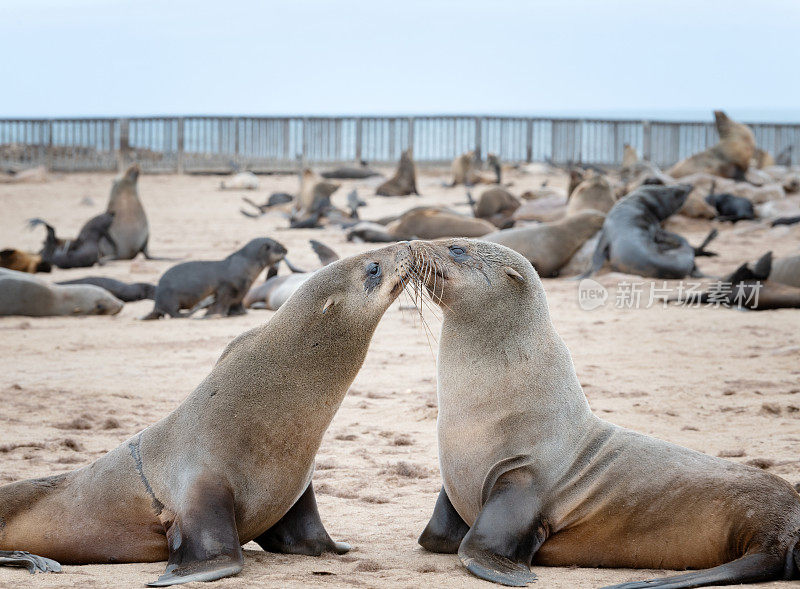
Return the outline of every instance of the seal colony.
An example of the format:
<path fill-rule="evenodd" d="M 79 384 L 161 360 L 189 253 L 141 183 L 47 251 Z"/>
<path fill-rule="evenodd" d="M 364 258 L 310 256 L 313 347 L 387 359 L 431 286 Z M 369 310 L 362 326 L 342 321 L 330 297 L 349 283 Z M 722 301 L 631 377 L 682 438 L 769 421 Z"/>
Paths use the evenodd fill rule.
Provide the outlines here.
<path fill-rule="evenodd" d="M 418 280 L 444 314 L 438 358 L 438 440 L 443 485 L 431 519 L 418 542 L 432 552 L 456 553 L 468 571 L 483 579 L 511 586 L 525 586 L 536 578 L 529 565 L 687 569 L 702 569 L 676 576 L 616 585 L 617 589 L 682 588 L 796 578 L 800 572 L 800 497 L 787 481 L 759 469 L 716 458 L 614 425 L 595 416 L 587 403 L 568 350 L 551 323 L 543 285 L 530 263 L 518 253 L 497 244 L 460 239 L 412 243 Z"/>
<path fill-rule="evenodd" d="M 151 587 L 213 580 L 239 573 L 243 566 L 242 544 L 254 540 L 267 551 L 311 555 L 348 552 L 349 545 L 331 540 L 320 519 L 311 482 L 315 456 L 323 435 L 362 364 L 378 321 L 402 290 L 411 265 L 411 251 L 407 244 L 398 244 L 332 263 L 314 274 L 265 325 L 242 334 L 228 345 L 209 375 L 176 410 L 88 466 L 65 474 L 13 483 L 0 488 L 0 564 L 20 564 L 32 570 L 58 570 L 51 559 L 65 563 L 153 562 L 169 558 L 166 571 Z"/>

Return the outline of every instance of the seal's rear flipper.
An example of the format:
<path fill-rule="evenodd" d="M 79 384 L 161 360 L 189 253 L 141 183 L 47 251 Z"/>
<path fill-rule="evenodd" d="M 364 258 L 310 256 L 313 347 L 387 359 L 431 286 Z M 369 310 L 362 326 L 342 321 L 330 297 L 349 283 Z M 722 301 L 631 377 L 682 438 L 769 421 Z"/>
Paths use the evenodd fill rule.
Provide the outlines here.
<path fill-rule="evenodd" d="M 483 579 L 509 586 L 525 586 L 536 579 L 536 575 L 529 569 L 534 555 L 546 539 L 546 530 L 540 519 L 540 504 L 533 484 L 534 476 L 525 466 L 505 473 L 498 478 L 476 520 L 459 547 L 458 554 L 460 559 L 470 572 Z"/>
<path fill-rule="evenodd" d="M 712 240 L 716 238 L 718 234 L 718 230 L 714 227 L 709 233 L 699 247 L 695 248 L 694 249 L 695 256 L 704 256 L 713 257 L 719 255 L 713 252 L 706 251 L 705 248 Z"/>
<path fill-rule="evenodd" d="M 325 266 L 340 259 L 339 255 L 329 247 L 322 243 L 316 240 L 310 240 L 310 243 L 313 250 L 317 255 L 324 267 Z"/>
<path fill-rule="evenodd" d="M 724 585 L 752 583 L 779 579 L 783 578 L 784 566 L 781 558 L 772 555 L 762 554 L 751 554 L 725 564 L 712 568 L 670 577 L 659 578 L 638 582 L 631 582 L 606 587 L 602 589 L 649 589 L 653 588 L 670 589 L 684 589 L 714 585 Z"/>
<path fill-rule="evenodd" d="M 458 552 L 460 544 L 469 530 L 469 526 L 464 522 L 451 503 L 443 486 L 436 502 L 432 517 L 417 542 L 429 552 L 454 554 Z"/>
<path fill-rule="evenodd" d="M 344 542 L 336 542 L 332 540 L 322 524 L 318 511 L 313 487 L 310 483 L 305 492 L 282 518 L 268 530 L 253 540 L 266 551 L 280 553 L 318 556 L 325 552 L 332 552 L 338 554 L 344 554 L 350 550 L 351 546 Z"/>
<path fill-rule="evenodd" d="M 10 551 L 0 550 L 0 566 L 17 566 L 26 568 L 32 574 L 39 572 L 61 572 L 61 567 L 59 563 L 53 560 L 39 556 L 23 551 Z"/>
<path fill-rule="evenodd" d="M 283 260 L 286 265 L 290 270 L 291 272 L 296 273 L 307 273 L 307 271 L 299 268 L 293 265 L 288 259 L 289 258 L 284 257 Z"/>
<path fill-rule="evenodd" d="M 159 587 L 198 581 L 211 581 L 236 574 L 243 569 L 243 557 L 236 526 L 233 494 L 228 486 L 216 481 L 210 482 L 197 482 L 190 488 L 183 512 L 178 514 L 167 530 L 169 558 L 165 573 L 147 586 Z"/>

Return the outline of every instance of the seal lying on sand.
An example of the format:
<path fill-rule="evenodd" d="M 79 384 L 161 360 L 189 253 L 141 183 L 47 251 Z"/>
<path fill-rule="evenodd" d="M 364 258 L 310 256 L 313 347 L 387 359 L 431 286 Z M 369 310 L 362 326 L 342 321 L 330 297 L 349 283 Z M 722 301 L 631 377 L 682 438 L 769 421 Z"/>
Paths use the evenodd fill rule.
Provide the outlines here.
<path fill-rule="evenodd" d="M 483 240 L 503 245 L 516 251 L 529 260 L 542 278 L 557 276 L 559 269 L 566 264 L 585 242 L 598 232 L 604 223 L 605 215 L 598 211 L 586 209 L 558 221 L 531 226 L 503 230 L 484 236 Z"/>
<path fill-rule="evenodd" d="M 416 172 L 413 160 L 413 150 L 410 148 L 402 152 L 398 168 L 394 176 L 376 188 L 376 195 L 387 196 L 404 196 L 413 194 L 419 195 L 416 184 Z"/>
<path fill-rule="evenodd" d="M 251 172 L 247 171 L 236 173 L 222 180 L 220 184 L 220 189 L 225 190 L 234 189 L 251 190 L 255 190 L 259 188 L 259 180 L 257 176 Z"/>
<path fill-rule="evenodd" d="M 112 250 L 116 250 L 116 244 L 109 232 L 114 220 L 114 213 L 107 212 L 93 217 L 82 227 L 78 236 L 75 240 L 65 240 L 57 238 L 54 228 L 43 220 L 38 218 L 29 220 L 29 226 L 44 225 L 47 232 L 47 236 L 41 254 L 44 260 L 60 268 L 66 269 L 78 267 L 90 267 L 97 263 L 103 263 L 103 257 L 101 253 L 105 243 L 109 244 Z"/>
<path fill-rule="evenodd" d="M 571 215 L 583 210 L 590 209 L 598 211 L 602 213 L 606 213 L 612 208 L 616 201 L 614 194 L 608 181 L 603 175 L 595 174 L 590 177 L 579 184 L 569 196 L 568 201 L 566 214 Z"/>
<path fill-rule="evenodd" d="M 149 227 L 146 215 L 138 194 L 138 179 L 140 172 L 138 165 L 134 164 L 127 169 L 125 173 L 114 181 L 106 211 L 115 215 L 109 231 L 114 244 L 101 242 L 101 256 L 113 256 L 118 259 L 133 259 L 140 251 L 148 258 L 152 258 L 148 251 Z"/>
<path fill-rule="evenodd" d="M 282 260 L 286 253 L 285 246 L 269 238 L 258 238 L 252 240 L 239 250 L 220 261 L 194 261 L 181 263 L 167 270 L 160 279 L 157 286 L 154 310 L 143 319 L 149 320 L 162 318 L 165 314 L 175 318 L 183 317 L 179 310 L 193 308 L 205 298 L 213 295 L 215 301 L 208 309 L 206 315 L 237 315 L 245 313 L 242 301 L 256 277 L 265 267 L 273 265 Z"/>
<path fill-rule="evenodd" d="M 363 179 L 380 175 L 380 173 L 369 168 L 367 162 L 362 160 L 359 167 L 352 167 L 346 166 L 337 168 L 333 170 L 322 172 L 321 177 L 328 179 Z"/>
<path fill-rule="evenodd" d="M 772 260 L 770 272 L 768 278 L 772 281 L 800 288 L 800 255 L 796 255 Z"/>
<path fill-rule="evenodd" d="M 729 307 L 752 310 L 770 310 L 786 308 L 800 308 L 800 287 L 788 285 L 772 278 L 772 252 L 768 252 L 754 264 L 743 264 L 732 273 L 713 284 L 704 293 L 691 293 L 680 298 L 674 297 L 669 299 L 669 302 L 676 302 L 686 306 L 706 305 L 716 307 Z"/>
<path fill-rule="evenodd" d="M 314 458 L 326 430 L 362 364 L 379 319 L 403 289 L 412 262 L 408 244 L 399 244 L 336 262 L 318 272 L 265 324 L 241 335 L 228 345 L 213 369 L 188 398 L 170 414 L 82 469 L 45 478 L 22 481 L 0 487 L 0 558 L 36 567 L 35 557 L 11 552 L 22 549 L 70 564 L 168 561 L 165 573 L 151 587 L 211 580 L 237 574 L 243 567 L 242 545 L 254 539 L 266 551 L 310 555 L 348 552 L 349 545 L 331 540 L 320 519 L 311 482 L 314 469 Z"/>
<path fill-rule="evenodd" d="M 244 308 L 252 308 L 256 305 L 263 304 L 263 308 L 270 310 L 278 310 L 294 292 L 312 276 L 314 272 L 294 272 L 290 275 L 280 276 L 276 272 L 268 276 L 264 283 L 251 288 L 243 299 Z M 318 256 L 323 266 L 325 266 L 338 260 L 339 256 L 331 249 L 319 241 L 310 240 L 311 247 Z"/>
<path fill-rule="evenodd" d="M 715 184 L 712 184 L 711 192 L 706 197 L 706 202 L 714 207 L 718 213 L 717 220 L 724 221 L 730 221 L 734 223 L 740 220 L 750 220 L 755 219 L 755 213 L 753 203 L 746 198 L 737 196 L 727 193 L 715 193 Z"/>
<path fill-rule="evenodd" d="M 85 277 L 83 278 L 57 282 L 56 284 L 63 285 L 90 284 L 105 289 L 121 301 L 126 302 L 133 302 L 148 299 L 154 299 L 156 290 L 156 286 L 152 284 L 140 282 L 134 283 L 125 283 L 111 278 L 101 277 Z"/>
<path fill-rule="evenodd" d="M 487 189 L 482 192 L 477 202 L 474 202 L 469 191 L 467 194 L 468 202 L 472 205 L 474 217 L 487 220 L 497 227 L 504 228 L 509 225 L 513 225 L 513 216 L 516 210 L 520 208 L 521 204 L 520 200 L 507 190 L 500 186 L 496 186 Z"/>
<path fill-rule="evenodd" d="M 453 187 L 460 184 L 468 186 L 479 184 L 502 184 L 501 167 L 499 159 L 495 154 L 487 154 L 487 166 L 491 168 L 495 174 L 494 178 L 480 173 L 475 166 L 476 155 L 474 151 L 468 151 L 455 158 L 451 166 L 451 171 L 453 178 L 452 183 L 447 186 Z"/>
<path fill-rule="evenodd" d="M 575 371 L 570 353 L 551 323 L 543 285 L 529 262 L 516 252 L 495 244 L 460 239 L 429 243 L 412 242 L 416 272 L 444 315 L 438 358 L 438 443 L 443 486 L 431 520 L 418 541 L 431 552 L 456 553 L 469 571 L 482 579 L 520 587 L 536 579 L 529 565 L 701 570 L 667 578 L 619 585 L 624 589 L 681 588 L 795 578 L 800 571 L 800 497 L 788 482 L 765 471 L 704 454 L 610 424 L 592 413 Z"/>
<path fill-rule="evenodd" d="M 123 308 L 123 303 L 106 290 L 93 285 L 79 285 L 63 286 L 49 283 L 30 274 L 0 268 L 0 316 L 17 315 L 38 317 L 45 316 L 80 315 L 112 315 L 117 313 Z M 0 537 L 2 537 L 2 526 L 0 526 Z"/>
<path fill-rule="evenodd" d="M 41 254 L 35 254 L 15 249 L 5 249 L 0 252 L 0 267 L 27 273 L 47 272 L 51 272 L 52 268 L 51 264 L 43 260 Z"/>
<path fill-rule="evenodd" d="M 661 228 L 661 222 L 680 209 L 692 187 L 688 185 L 666 186 L 645 185 L 617 202 L 606 216 L 598 246 L 593 256 L 592 266 L 580 277 L 584 278 L 597 272 L 608 259 L 614 270 L 653 278 L 676 279 L 700 274 L 695 265 L 695 255 L 713 255 L 703 249 L 716 235 L 716 229 L 712 231 L 699 248 L 694 248 L 682 237 Z"/>

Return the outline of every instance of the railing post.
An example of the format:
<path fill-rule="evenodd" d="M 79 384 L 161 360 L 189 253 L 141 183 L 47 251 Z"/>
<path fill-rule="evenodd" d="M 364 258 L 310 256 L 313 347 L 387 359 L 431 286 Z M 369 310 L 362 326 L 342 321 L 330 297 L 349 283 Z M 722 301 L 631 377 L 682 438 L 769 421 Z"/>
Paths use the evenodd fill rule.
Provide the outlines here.
<path fill-rule="evenodd" d="M 302 140 L 301 165 L 301 169 L 304 169 L 306 167 L 308 148 L 309 118 L 302 118 Z"/>
<path fill-rule="evenodd" d="M 363 119 L 360 117 L 356 119 L 356 126 L 355 149 L 355 158 L 358 163 L 362 160 L 362 151 L 363 147 L 362 144 L 363 124 Z"/>
<path fill-rule="evenodd" d="M 234 161 L 236 166 L 238 167 L 240 160 L 239 156 L 240 152 L 240 144 L 239 146 L 240 138 L 240 121 L 239 117 L 233 117 L 234 133 Z"/>
<path fill-rule="evenodd" d="M 118 171 L 124 171 L 125 168 L 129 159 L 130 146 L 129 143 L 129 119 L 125 118 L 119 119 L 120 133 L 120 143 L 117 155 L 117 161 Z"/>
<path fill-rule="evenodd" d="M 414 143 L 414 133 L 415 121 L 414 117 L 408 117 L 408 128 L 407 145 L 407 149 L 412 149 L 413 153 Z"/>
<path fill-rule="evenodd" d="M 48 138 L 46 146 L 45 161 L 45 166 L 48 171 L 52 171 L 54 164 L 53 134 L 54 125 L 52 120 L 47 121 L 47 132 Z"/>
<path fill-rule="evenodd" d="M 646 120 L 642 121 L 643 139 L 642 155 L 643 159 L 647 161 L 651 161 L 651 128 L 650 121 Z"/>
<path fill-rule="evenodd" d="M 532 163 L 533 141 L 533 120 L 529 118 L 526 122 L 526 163 Z"/>
<path fill-rule="evenodd" d="M 183 174 L 185 169 L 185 121 L 184 117 L 179 117 L 177 121 L 177 174 Z"/>
<path fill-rule="evenodd" d="M 475 117 L 475 146 L 474 148 L 476 161 L 480 164 L 482 161 L 482 117 Z"/>

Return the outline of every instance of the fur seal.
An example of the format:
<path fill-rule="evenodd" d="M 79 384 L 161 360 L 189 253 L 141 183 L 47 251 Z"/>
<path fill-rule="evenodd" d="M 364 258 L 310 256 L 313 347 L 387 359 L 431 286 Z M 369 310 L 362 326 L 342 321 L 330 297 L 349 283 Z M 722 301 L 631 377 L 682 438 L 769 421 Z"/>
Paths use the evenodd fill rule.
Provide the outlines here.
<path fill-rule="evenodd" d="M 0 252 L 0 267 L 12 270 L 29 273 L 46 272 L 51 272 L 53 266 L 48 262 L 43 260 L 41 254 L 35 254 L 15 249 L 5 249 Z"/>
<path fill-rule="evenodd" d="M 288 193 L 282 192 L 275 192 L 277 193 L 272 193 L 265 203 L 260 205 L 256 203 L 252 200 L 246 197 L 242 197 L 242 200 L 257 210 L 258 214 L 253 213 L 240 208 L 240 212 L 244 215 L 251 218 L 258 218 L 273 207 L 290 203 L 294 201 L 294 196 Z"/>
<path fill-rule="evenodd" d="M 785 257 L 772 260 L 770 273 L 768 277 L 772 281 L 791 286 L 800 288 L 800 255 Z M 800 223 L 800 217 L 796 220 Z"/>
<path fill-rule="evenodd" d="M 800 573 L 800 497 L 788 482 L 768 472 L 691 450 L 611 424 L 592 414 L 568 350 L 551 322 L 544 288 L 532 266 L 519 254 L 496 244 L 460 239 L 429 243 L 412 242 L 416 274 L 443 314 L 437 366 L 439 411 L 437 425 L 442 488 L 431 519 L 418 542 L 433 552 L 456 553 L 469 571 L 482 579 L 520 587 L 536 579 L 529 565 L 699 570 L 672 577 L 619 585 L 617 589 L 682 588 L 791 578 Z"/>
<path fill-rule="evenodd" d="M 580 183 L 571 193 L 568 200 L 566 213 L 568 216 L 576 213 L 582 210 L 591 209 L 603 213 L 607 213 L 614 205 L 616 201 L 614 194 L 608 181 L 604 176 L 596 174 Z"/>
<path fill-rule="evenodd" d="M 363 160 L 360 163 L 359 167 L 354 167 L 346 166 L 337 168 L 333 170 L 322 172 L 321 177 L 328 179 L 363 179 L 381 175 L 380 173 L 369 168 L 367 162 Z"/>
<path fill-rule="evenodd" d="M 398 244 L 336 262 L 319 271 L 266 323 L 237 337 L 225 349 L 211 372 L 176 410 L 83 469 L 45 478 L 16 482 L 0 487 L 0 558 L 33 559 L 12 550 L 38 553 L 67 564 L 123 562 L 153 562 L 169 558 L 165 572 L 151 587 L 212 580 L 237 574 L 243 567 L 242 545 L 254 539 L 266 551 L 310 555 L 348 552 L 349 545 L 331 540 L 320 519 L 311 482 L 315 456 L 325 432 L 361 366 L 379 319 L 402 291 L 412 263 L 409 245 Z"/>
<path fill-rule="evenodd" d="M 422 239 L 432 239 L 456 236 L 479 237 L 495 231 L 496 227 L 488 221 L 463 215 L 443 207 L 429 206 L 413 207 L 395 219 L 389 221 L 384 227 L 379 223 L 362 222 L 355 225 L 348 231 L 347 237 L 348 241 L 358 240 L 362 241 L 385 242 L 408 240 L 413 238 Z"/>
<path fill-rule="evenodd" d="M 258 189 L 260 184 L 258 178 L 254 173 L 247 171 L 238 172 L 221 181 L 220 185 L 220 189 L 225 190 L 231 189 L 250 190 L 254 190 Z"/>
<path fill-rule="evenodd" d="M 775 165 L 775 160 L 769 152 L 760 148 L 756 148 L 753 157 L 751 161 L 751 166 L 759 170 Z"/>
<path fill-rule="evenodd" d="M 474 151 L 468 151 L 455 158 L 451 166 L 451 171 L 453 178 L 452 182 L 449 186 L 453 187 L 460 184 L 470 186 L 477 184 L 501 184 L 502 176 L 501 167 L 499 159 L 495 154 L 491 153 L 487 155 L 487 166 L 494 171 L 495 176 L 493 177 L 481 174 L 476 168 L 475 164 L 476 160 L 476 155 Z"/>
<path fill-rule="evenodd" d="M 144 319 L 148 320 L 159 319 L 166 314 L 173 318 L 186 317 L 180 313 L 180 309 L 191 309 L 207 297 L 214 295 L 214 302 L 208 309 L 206 316 L 217 314 L 224 316 L 245 314 L 242 301 L 256 277 L 264 268 L 275 264 L 284 258 L 286 251 L 284 246 L 270 238 L 258 238 L 250 241 L 243 247 L 222 260 L 216 261 L 192 261 L 179 264 L 166 271 L 159 280 L 156 291 L 154 309 Z"/>
<path fill-rule="evenodd" d="M 76 285 L 64 286 L 49 283 L 30 274 L 0 268 L 0 316 L 17 315 L 36 317 L 74 315 L 115 315 L 122 309 L 123 303 L 106 290 L 92 285 Z"/>
<path fill-rule="evenodd" d="M 542 278 L 558 276 L 558 271 L 567 263 L 583 244 L 602 228 L 605 216 L 601 211 L 585 209 L 558 221 L 531 226 L 503 230 L 484 236 L 483 240 L 503 245 L 516 251 L 528 259 Z"/>
<path fill-rule="evenodd" d="M 715 255 L 705 251 L 705 246 L 717 235 L 714 229 L 699 248 L 694 248 L 682 237 L 663 229 L 660 223 L 680 209 L 692 187 L 688 185 L 666 186 L 655 186 L 645 185 L 617 202 L 607 215 L 603 224 L 601 236 L 592 259 L 592 265 L 580 278 L 590 276 L 601 268 L 605 261 L 609 260 L 614 270 L 654 278 L 676 279 L 700 274 L 695 265 L 695 255 Z"/>
<path fill-rule="evenodd" d="M 89 219 L 81 229 L 77 238 L 73 240 L 65 240 L 57 238 L 54 228 L 43 220 L 38 218 L 29 220 L 29 225 L 33 227 L 40 224 L 45 226 L 47 233 L 44 245 L 41 251 L 42 258 L 48 262 L 60 268 L 65 269 L 80 267 L 90 267 L 97 263 L 103 263 L 103 257 L 101 253 L 104 244 L 109 244 L 112 250 L 116 252 L 116 242 L 109 232 L 115 217 L 114 213 L 106 212 Z"/>
<path fill-rule="evenodd" d="M 140 171 L 139 166 L 135 164 L 130 167 L 119 177 L 113 183 L 106 212 L 113 213 L 114 218 L 108 232 L 112 239 L 115 246 L 110 243 L 101 242 L 100 252 L 102 256 L 113 256 L 117 259 L 133 259 L 140 251 L 148 258 L 152 258 L 148 251 L 149 229 L 148 220 L 138 194 L 137 184 Z"/>
<path fill-rule="evenodd" d="M 134 283 L 125 283 L 115 279 L 104 277 L 85 277 L 83 278 L 57 282 L 56 284 L 63 285 L 90 284 L 105 289 L 121 301 L 126 302 L 133 302 L 148 299 L 154 299 L 156 290 L 156 286 L 153 284 L 140 282 Z"/>
<path fill-rule="evenodd" d="M 306 219 L 318 212 L 322 214 L 326 208 L 331 207 L 330 196 L 340 187 L 339 183 L 323 180 L 315 173 L 310 169 L 306 167 L 301 176 L 301 185 L 296 201 L 294 217 L 300 219 Z"/>
<path fill-rule="evenodd" d="M 409 148 L 402 152 L 397 171 L 392 178 L 391 178 L 377 187 L 376 194 L 382 196 L 404 196 L 413 194 L 419 195 L 416 183 L 416 172 L 413 160 L 413 148 Z"/>
<path fill-rule="evenodd" d="M 668 171 L 668 175 L 677 179 L 695 173 L 704 172 L 728 178 L 743 180 L 755 152 L 755 139 L 752 131 L 746 125 L 732 121 L 723 111 L 714 111 L 716 127 L 719 134 L 720 140 L 716 145 L 702 152 L 695 154 L 676 164 Z"/>
<path fill-rule="evenodd" d="M 581 184 L 585 178 L 585 171 L 577 168 L 571 168 L 569 171 L 569 182 L 567 192 L 567 197 L 568 199 L 577 186 Z"/>
<path fill-rule="evenodd" d="M 473 209 L 474 217 L 487 220 L 497 227 L 502 228 L 506 227 L 509 223 L 513 224 L 513 215 L 517 209 L 521 206 L 520 200 L 502 186 L 494 186 L 483 191 L 479 197 L 477 202 L 473 202 L 469 191 L 467 196 Z"/>
<path fill-rule="evenodd" d="M 718 214 L 717 220 L 724 221 L 729 221 L 735 223 L 740 220 L 750 220 L 755 219 L 755 213 L 753 203 L 748 199 L 727 193 L 715 193 L 715 184 L 712 183 L 712 187 L 710 192 L 706 197 L 706 202 L 715 208 Z"/>

